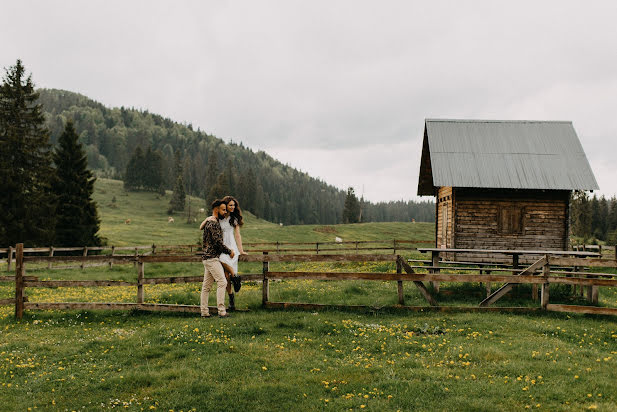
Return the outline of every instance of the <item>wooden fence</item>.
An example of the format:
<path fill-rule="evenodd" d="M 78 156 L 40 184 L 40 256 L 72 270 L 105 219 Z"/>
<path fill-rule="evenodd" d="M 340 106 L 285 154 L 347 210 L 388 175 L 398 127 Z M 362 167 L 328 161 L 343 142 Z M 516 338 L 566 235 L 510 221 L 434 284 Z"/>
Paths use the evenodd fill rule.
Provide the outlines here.
<path fill-rule="evenodd" d="M 404 240 L 394 239 L 390 241 L 353 241 L 331 242 L 247 242 L 242 246 L 249 246 L 244 250 L 249 253 L 286 253 L 313 252 L 317 254 L 327 252 L 345 253 L 350 252 L 355 253 L 371 251 L 391 251 L 395 254 L 399 251 L 408 251 L 417 249 L 409 245 L 420 244 L 432 244 L 435 240 Z M 100 256 L 108 257 L 96 260 L 89 264 L 82 263 L 78 266 L 65 266 L 52 265 L 56 260 L 48 260 L 48 269 L 67 269 L 103 266 L 108 265 L 112 267 L 114 263 L 132 263 L 123 259 L 119 261 L 112 258 L 118 255 L 123 256 L 129 254 L 135 257 L 158 254 L 177 255 L 193 254 L 200 250 L 201 246 L 196 244 L 190 245 L 153 245 L 144 246 L 115 246 L 93 247 L 46 247 L 24 248 L 24 254 L 35 254 L 40 255 L 44 253 L 51 257 L 58 256 L 54 254 L 60 252 L 81 252 L 84 257 L 93 252 Z M 0 248 L 0 255 L 6 254 L 7 264 L 7 272 L 11 271 L 16 252 L 14 247 Z"/>
<path fill-rule="evenodd" d="M 262 262 L 262 273 L 241 275 L 243 280 L 262 281 L 262 305 L 268 308 L 297 308 L 314 309 L 330 307 L 365 308 L 370 306 L 329 305 L 306 303 L 272 302 L 270 298 L 270 281 L 307 279 L 337 281 L 343 280 L 390 281 L 397 282 L 398 307 L 413 310 L 466 311 L 528 311 L 543 310 L 565 312 L 617 315 L 617 308 L 575 305 L 549 304 L 550 284 L 566 284 L 588 289 L 588 296 L 592 302 L 597 302 L 597 287 L 617 287 L 617 273 L 596 273 L 581 271 L 583 267 L 593 268 L 600 267 L 617 269 L 617 260 L 599 259 L 587 259 L 544 255 L 531 265 L 523 268 L 503 267 L 483 267 L 484 273 L 460 273 L 465 272 L 478 272 L 478 268 L 458 264 L 441 265 L 438 259 L 433 259 L 430 266 L 413 266 L 399 255 L 381 254 L 324 255 L 290 254 L 271 254 L 264 252 L 259 255 L 240 256 L 242 262 Z M 202 282 L 204 276 L 145 278 L 145 263 L 159 263 L 200 262 L 200 256 L 183 255 L 114 256 L 110 259 L 118 263 L 135 262 L 137 267 L 137 281 L 87 280 L 41 280 L 36 277 L 26 275 L 26 264 L 33 262 L 65 261 L 72 258 L 82 262 L 111 258 L 107 256 L 24 256 L 23 244 L 18 244 L 16 251 L 15 298 L 3 304 L 15 304 L 15 318 L 21 319 L 25 309 L 135 309 L 151 311 L 167 311 L 199 313 L 199 306 L 144 303 L 144 286 L 153 284 L 192 283 Z M 136 303 L 90 302 L 29 302 L 25 293 L 28 287 L 52 287 L 89 287 L 123 286 L 136 288 Z M 497 283 L 502 285 L 495 292 L 487 291 L 488 296 L 474 307 L 440 306 L 436 297 L 437 290 L 428 286 L 424 282 L 480 282 L 486 284 Z M 359 272 L 278 272 L 270 270 L 269 262 L 396 262 L 396 273 L 388 272 L 371 273 Z M 529 284 L 541 287 L 540 305 L 536 307 L 492 307 L 494 303 L 506 294 L 517 284 Z M 428 304 L 423 306 L 406 306 L 403 293 L 404 281 L 413 284 Z M 13 277 L 5 276 L 2 280 L 9 280 Z M 429 273 L 419 273 L 420 268 Z"/>

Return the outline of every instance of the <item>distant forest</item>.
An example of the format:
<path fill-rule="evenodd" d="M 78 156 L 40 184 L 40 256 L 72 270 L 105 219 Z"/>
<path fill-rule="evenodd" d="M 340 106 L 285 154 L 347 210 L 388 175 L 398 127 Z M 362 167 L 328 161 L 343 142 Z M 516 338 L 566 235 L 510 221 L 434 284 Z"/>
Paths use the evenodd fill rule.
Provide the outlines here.
<path fill-rule="evenodd" d="M 578 236 L 583 243 L 596 243 L 599 239 L 609 245 L 617 245 L 617 198 L 613 197 L 607 200 L 604 196 L 598 198 L 595 194 L 592 198 L 585 192 L 574 192 L 571 198 L 570 207 L 570 214 L 571 232 L 574 236 Z"/>
<path fill-rule="evenodd" d="M 44 108 L 47 125 L 51 133 L 51 143 L 55 146 L 68 120 L 73 120 L 75 129 L 86 149 L 89 167 L 99 176 L 124 180 L 128 163 L 138 147 L 145 153 L 150 151 L 161 160 L 162 188 L 172 190 L 176 181 L 178 152 L 186 194 L 200 197 L 206 202 L 213 186 L 225 182 L 227 190 L 237 198 L 243 208 L 268 221 L 287 224 L 331 224 L 342 223 L 346 192 L 284 164 L 262 151 L 255 152 L 239 143 L 232 142 L 226 143 L 221 139 L 188 125 L 181 124 L 159 115 L 131 108 L 109 108 L 80 94 L 56 89 L 40 89 L 40 102 Z M 398 201 L 372 203 L 361 200 L 363 222 L 396 221 L 435 221 L 435 207 L 432 199 L 424 202 Z"/>

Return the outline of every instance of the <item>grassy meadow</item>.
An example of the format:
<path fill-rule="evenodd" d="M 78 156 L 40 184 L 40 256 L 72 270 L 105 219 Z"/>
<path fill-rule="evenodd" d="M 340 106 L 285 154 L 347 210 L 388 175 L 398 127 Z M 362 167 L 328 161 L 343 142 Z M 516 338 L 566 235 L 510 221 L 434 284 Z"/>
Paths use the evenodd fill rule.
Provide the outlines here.
<path fill-rule="evenodd" d="M 271 301 L 370 305 L 366 310 L 281 311 L 261 309 L 261 284 L 245 282 L 237 298 L 240 310 L 227 319 L 202 319 L 194 315 L 103 311 L 27 311 L 21 323 L 14 320 L 12 306 L 0 307 L 0 411 L 49 410 L 96 410 L 119 409 L 132 411 L 277 410 L 426 410 L 617 410 L 617 318 L 562 314 L 462 313 L 407 312 L 391 307 L 397 302 L 396 282 L 343 281 L 339 282 L 303 280 L 271 282 Z M 101 234 L 109 245 L 195 244 L 201 235 L 197 227 L 204 215 L 197 214 L 196 221 L 187 223 L 186 215 L 174 215 L 175 222 L 168 225 L 166 212 L 170 194 L 160 197 L 151 193 L 124 193 L 121 182 L 99 179 L 95 195 L 102 219 Z M 433 239 L 433 223 L 390 223 L 320 226 L 280 226 L 248 215 L 242 231 L 244 242 L 273 241 L 318 242 L 333 241 L 336 235 L 346 240 Z M 26 289 L 30 301 L 100 301 L 135 302 L 136 287 Z M 134 265 L 92 268 L 48 270 L 44 265 L 30 265 L 26 273 L 45 279 L 137 279 Z M 200 284 L 146 285 L 145 302 L 198 304 Z M 308 270 L 394 272 L 394 263 L 335 263 L 271 264 L 272 270 Z M 480 284 L 451 285 L 443 285 L 437 300 L 446 305 L 475 305 L 485 293 Z M 202 264 L 147 264 L 146 277 L 194 275 L 204 273 Z M 536 305 L 528 299 L 531 290 L 521 287 L 497 303 L 505 306 Z M 412 285 L 405 283 L 406 304 L 424 305 L 423 299 Z M 601 288 L 601 304 L 616 306 L 617 290 Z M 565 290 L 551 289 L 551 301 L 572 302 Z M 0 284 L 0 299 L 13 296 L 14 284 Z M 240 273 L 259 273 L 261 265 L 240 263 Z M 204 207 L 202 199 L 192 198 L 192 211 Z M 6 271 L 6 262 L 0 263 L 0 271 Z M 406 253 L 410 257 L 422 257 L 416 253 Z"/>
<path fill-rule="evenodd" d="M 188 219 L 188 207 L 184 212 L 174 215 L 174 223 L 168 223 L 168 205 L 172 192 L 167 192 L 165 196 L 143 192 L 133 193 L 124 191 L 121 180 L 98 179 L 96 184 L 94 198 L 99 207 L 99 212 L 102 218 L 100 235 L 106 240 L 108 245 L 122 246 L 133 245 L 168 245 L 197 243 L 200 238 L 199 225 L 208 213 L 204 199 L 190 196 L 191 219 Z M 389 240 L 397 239 L 406 240 L 430 240 L 434 238 L 434 224 L 424 223 L 371 223 L 348 225 L 318 225 L 284 226 L 258 219 L 250 213 L 244 212 L 245 225 L 242 229 L 243 242 L 333 242 L 337 236 L 345 240 Z M 130 224 L 125 223 L 127 219 L 131 220 Z"/>

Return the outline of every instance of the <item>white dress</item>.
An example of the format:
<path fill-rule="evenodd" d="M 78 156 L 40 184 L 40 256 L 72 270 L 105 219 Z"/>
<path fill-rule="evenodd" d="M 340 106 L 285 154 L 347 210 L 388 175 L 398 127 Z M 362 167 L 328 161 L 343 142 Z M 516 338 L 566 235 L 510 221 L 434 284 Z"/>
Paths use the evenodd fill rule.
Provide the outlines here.
<path fill-rule="evenodd" d="M 234 234 L 234 227 L 229 223 L 230 218 L 227 217 L 219 221 L 223 234 L 223 243 L 230 249 L 234 251 L 234 258 L 230 258 L 229 254 L 221 254 L 218 259 L 223 263 L 224 263 L 233 268 L 234 274 L 238 274 L 238 257 L 239 253 Z"/>

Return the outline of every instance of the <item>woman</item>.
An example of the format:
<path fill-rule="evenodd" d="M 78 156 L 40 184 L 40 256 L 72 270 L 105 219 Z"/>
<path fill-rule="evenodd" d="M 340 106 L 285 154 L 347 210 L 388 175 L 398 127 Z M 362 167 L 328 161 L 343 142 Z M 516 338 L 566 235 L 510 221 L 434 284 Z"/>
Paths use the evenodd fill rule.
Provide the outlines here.
<path fill-rule="evenodd" d="M 223 243 L 235 252 L 234 259 L 226 254 L 222 254 L 218 257 L 223 266 L 228 283 L 227 290 L 229 297 L 229 302 L 230 310 L 235 310 L 235 297 L 234 293 L 240 290 L 241 285 L 239 276 L 237 276 L 238 270 L 238 255 L 246 255 L 243 249 L 240 228 L 243 224 L 243 218 L 238 201 L 233 196 L 225 196 L 222 201 L 227 205 L 227 214 L 225 218 L 219 221 L 223 234 Z M 233 291 L 230 285 L 233 283 Z"/>

